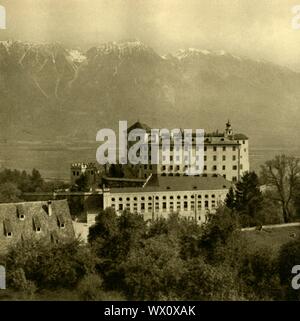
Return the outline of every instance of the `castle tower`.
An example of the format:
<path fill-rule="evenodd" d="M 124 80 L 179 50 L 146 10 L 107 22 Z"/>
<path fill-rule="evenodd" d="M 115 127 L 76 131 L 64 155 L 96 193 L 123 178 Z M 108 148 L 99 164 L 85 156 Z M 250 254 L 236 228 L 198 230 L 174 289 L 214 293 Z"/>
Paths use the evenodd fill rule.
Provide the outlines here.
<path fill-rule="evenodd" d="M 232 127 L 229 119 L 227 123 L 226 122 L 225 137 L 228 137 L 233 135 Z"/>

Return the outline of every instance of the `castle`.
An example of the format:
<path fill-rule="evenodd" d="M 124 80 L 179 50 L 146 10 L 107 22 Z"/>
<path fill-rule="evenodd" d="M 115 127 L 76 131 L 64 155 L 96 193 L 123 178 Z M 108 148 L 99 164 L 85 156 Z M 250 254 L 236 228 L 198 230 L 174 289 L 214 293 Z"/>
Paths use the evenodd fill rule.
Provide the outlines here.
<path fill-rule="evenodd" d="M 226 179 L 233 182 L 237 182 L 243 174 L 249 170 L 249 146 L 248 137 L 243 134 L 234 134 L 230 121 L 228 121 L 224 132 L 205 133 L 204 142 L 204 160 L 203 175 L 210 174 L 217 174 L 222 176 Z M 170 147 L 170 164 L 164 166 L 162 163 L 155 165 L 151 164 L 145 165 L 140 164 L 136 165 L 138 168 L 139 177 L 146 178 L 151 174 L 155 174 L 165 176 L 183 176 L 188 166 L 185 163 L 183 158 L 181 164 L 178 164 L 175 154 L 174 139 L 172 139 Z M 150 129 L 147 125 L 137 122 L 129 128 L 128 131 L 138 128 L 143 129 L 150 135 Z M 159 146 L 159 159 L 164 160 L 162 143 Z M 193 136 L 192 141 L 193 154 L 196 154 L 195 136 Z"/>
<path fill-rule="evenodd" d="M 139 178 L 144 180 L 143 184 L 133 186 L 128 183 L 134 179 L 120 179 L 120 185 L 103 185 L 98 189 L 102 196 L 102 203 L 99 208 L 113 207 L 118 214 L 126 209 L 134 213 L 141 213 L 146 220 L 168 215 L 173 212 L 179 213 L 182 217 L 202 223 L 206 221 L 208 213 L 214 213 L 217 207 L 223 203 L 230 187 L 241 178 L 243 174 L 249 170 L 249 144 L 247 135 L 234 133 L 230 122 L 228 120 L 224 132 L 204 133 L 204 166 L 202 175 L 189 176 L 185 174 L 187 164 L 175 162 L 174 147 L 171 140 L 170 157 L 169 165 L 157 164 L 147 164 L 125 165 L 133 168 L 137 174 L 135 181 Z M 91 183 L 97 182 L 98 169 L 96 164 L 72 164 L 71 169 L 71 182 L 75 182 L 81 174 L 85 174 Z M 136 121 L 127 131 L 137 128 L 145 130 L 148 135 L 151 130 L 149 126 Z M 93 224 L 98 211 L 93 210 L 92 214 L 87 212 L 89 224 Z M 159 159 L 163 159 L 162 144 L 158 144 Z M 194 142 L 195 138 L 193 135 L 193 149 L 198 148 Z"/>

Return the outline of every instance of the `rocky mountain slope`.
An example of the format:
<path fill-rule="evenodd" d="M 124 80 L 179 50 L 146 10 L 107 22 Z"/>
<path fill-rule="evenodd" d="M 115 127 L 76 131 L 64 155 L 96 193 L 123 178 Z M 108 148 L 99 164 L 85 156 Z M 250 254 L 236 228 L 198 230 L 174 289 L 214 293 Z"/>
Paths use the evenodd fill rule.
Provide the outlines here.
<path fill-rule="evenodd" d="M 180 50 L 176 53 L 162 56 L 141 42 L 107 43 L 90 49 L 86 52 L 68 49 L 58 44 L 33 44 L 9 41 L 0 43 L 0 140 L 54 140 L 67 141 L 78 139 L 83 141 L 87 139 L 94 140 L 98 130 L 105 127 L 116 128 L 119 120 L 127 120 L 132 123 L 138 119 L 154 127 L 166 127 L 205 128 L 206 130 L 223 129 L 225 121 L 230 118 L 236 131 L 247 133 L 255 145 L 296 145 L 298 141 L 294 137 L 300 134 L 299 124 L 300 116 L 300 74 L 283 67 L 268 63 L 235 56 L 222 51 L 217 52 L 195 49 Z"/>

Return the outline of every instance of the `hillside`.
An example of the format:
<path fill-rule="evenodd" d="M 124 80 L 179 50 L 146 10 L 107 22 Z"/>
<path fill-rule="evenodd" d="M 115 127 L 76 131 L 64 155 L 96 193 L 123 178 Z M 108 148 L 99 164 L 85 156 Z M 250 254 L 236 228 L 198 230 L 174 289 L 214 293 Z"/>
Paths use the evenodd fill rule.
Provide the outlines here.
<path fill-rule="evenodd" d="M 162 56 L 138 40 L 121 43 L 107 43 L 90 49 L 86 52 L 67 49 L 58 44 L 34 44 L 7 41 L 0 44 L 0 140 L 43 140 L 47 139 L 65 141 L 75 140 L 95 140 L 96 132 L 103 127 L 116 128 L 119 120 L 135 121 L 140 119 L 154 127 L 169 127 L 204 128 L 208 130 L 223 129 L 225 121 L 230 118 L 236 131 L 248 133 L 254 145 L 284 146 L 294 144 L 293 136 L 300 134 L 298 125 L 300 118 L 300 74 L 283 67 L 266 62 L 256 61 L 232 55 L 223 51 L 216 52 L 194 49 L 180 50 L 176 53 Z"/>

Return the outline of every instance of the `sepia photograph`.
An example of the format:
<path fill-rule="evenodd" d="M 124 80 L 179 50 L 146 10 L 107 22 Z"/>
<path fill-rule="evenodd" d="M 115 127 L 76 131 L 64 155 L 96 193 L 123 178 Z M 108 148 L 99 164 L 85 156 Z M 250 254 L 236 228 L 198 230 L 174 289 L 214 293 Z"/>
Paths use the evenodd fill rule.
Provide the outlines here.
<path fill-rule="evenodd" d="M 294 0 L 0 0 L 0 301 L 92 301 L 103 302 L 101 316 L 136 319 L 154 316 L 181 316 L 198 317 L 197 302 L 215 301 L 300 301 L 300 104 L 300 1 Z M 134 305 L 137 301 L 146 303 L 145 307 Z"/>

